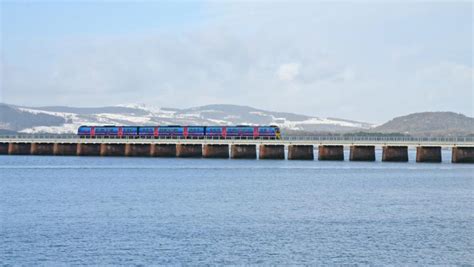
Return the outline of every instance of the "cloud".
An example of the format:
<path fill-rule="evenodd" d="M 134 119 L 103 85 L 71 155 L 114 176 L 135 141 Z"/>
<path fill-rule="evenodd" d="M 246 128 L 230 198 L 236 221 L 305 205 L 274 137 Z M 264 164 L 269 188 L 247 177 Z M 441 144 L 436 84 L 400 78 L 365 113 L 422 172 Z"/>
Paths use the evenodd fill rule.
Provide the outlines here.
<path fill-rule="evenodd" d="M 277 72 L 278 78 L 282 81 L 293 81 L 295 78 L 299 73 L 300 64 L 296 63 L 287 63 L 285 64 L 281 64 L 278 68 Z"/>
<path fill-rule="evenodd" d="M 56 59 L 47 66 L 36 65 L 35 68 L 15 70 L 16 75 L 12 75 L 5 83 L 6 87 L 25 91 L 35 87 L 38 91 L 36 100 L 52 103 L 61 96 L 61 101 L 91 105 L 100 105 L 104 103 L 119 104 L 126 102 L 140 102 L 149 101 L 157 105 L 182 107 L 216 103 L 226 103 L 245 104 L 262 107 L 261 97 L 272 98 L 274 104 L 266 108 L 279 109 L 280 95 L 290 97 L 294 88 L 287 82 L 294 82 L 302 92 L 310 93 L 314 92 L 314 84 L 320 82 L 339 82 L 347 76 L 346 67 L 319 53 L 308 55 L 301 53 L 299 47 L 293 48 L 293 56 L 297 61 L 287 61 L 287 56 L 275 57 L 280 49 L 280 44 L 257 36 L 242 36 L 229 34 L 221 28 L 212 28 L 181 35 L 159 36 L 144 36 L 103 38 L 99 39 L 80 39 L 65 43 L 56 53 Z M 299 61 L 304 62 L 304 68 Z M 25 82 L 29 84 L 18 86 Z M 54 92 L 54 98 L 49 96 Z"/>
<path fill-rule="evenodd" d="M 391 6 L 389 13 L 386 7 L 369 4 L 300 4 L 280 3 L 236 4 L 230 5 L 212 4 L 208 11 L 213 14 L 206 22 L 179 32 L 173 30 L 145 33 L 81 36 L 70 35 L 66 37 L 43 42 L 40 49 L 33 40 L 9 55 L 3 60 L 1 88 L 4 102 L 31 105 L 65 105 L 96 106 L 122 104 L 133 102 L 172 107 L 185 107 L 217 103 L 226 103 L 248 105 L 266 109 L 380 122 L 395 116 L 412 112 L 442 108 L 472 115 L 472 71 L 472 66 L 460 59 L 472 58 L 472 40 L 466 35 L 449 35 L 456 30 L 449 25 L 439 28 L 438 21 L 452 21 L 439 18 L 438 9 L 430 13 L 430 5 L 410 8 L 410 15 L 406 15 L 406 7 Z M 438 32 L 443 29 L 443 39 L 423 35 L 428 31 L 412 32 L 420 22 L 426 23 Z M 425 105 L 427 94 L 431 100 Z M 455 99 L 447 94 L 458 95 Z"/>

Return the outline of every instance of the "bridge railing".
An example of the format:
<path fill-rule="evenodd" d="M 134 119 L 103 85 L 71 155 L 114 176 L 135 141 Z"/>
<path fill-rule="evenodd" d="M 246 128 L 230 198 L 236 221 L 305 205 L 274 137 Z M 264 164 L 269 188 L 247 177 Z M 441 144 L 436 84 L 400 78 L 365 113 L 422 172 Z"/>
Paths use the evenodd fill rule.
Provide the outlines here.
<path fill-rule="evenodd" d="M 379 142 L 381 141 L 404 142 L 474 142 L 474 137 L 403 137 L 381 136 L 287 136 L 283 138 L 283 140 L 296 141 L 304 140 L 313 141 L 375 141 Z"/>
<path fill-rule="evenodd" d="M 283 136 L 281 140 L 288 141 L 312 141 L 316 142 L 331 141 L 354 142 L 421 142 L 435 142 L 439 143 L 443 142 L 450 143 L 470 143 L 474 142 L 474 137 L 418 137 L 396 136 L 341 136 L 333 135 L 331 136 Z M 24 135 L 0 135 L 0 139 L 6 140 L 17 139 L 28 140 L 35 139 L 35 140 L 42 139 L 46 140 L 57 139 L 80 139 L 76 134 L 60 134 L 56 135 L 48 134 L 35 134 L 29 135 Z M 184 139 L 184 137 L 158 137 L 156 138 L 152 136 L 148 137 L 135 137 L 131 136 L 123 137 L 112 137 L 98 136 L 93 139 L 127 139 L 131 140 L 136 139 Z M 189 138 L 185 139 L 216 140 L 221 139 L 217 137 L 197 137 Z M 234 137 L 233 140 L 252 140 L 252 137 Z M 260 140 L 270 140 L 273 138 L 260 138 Z"/>

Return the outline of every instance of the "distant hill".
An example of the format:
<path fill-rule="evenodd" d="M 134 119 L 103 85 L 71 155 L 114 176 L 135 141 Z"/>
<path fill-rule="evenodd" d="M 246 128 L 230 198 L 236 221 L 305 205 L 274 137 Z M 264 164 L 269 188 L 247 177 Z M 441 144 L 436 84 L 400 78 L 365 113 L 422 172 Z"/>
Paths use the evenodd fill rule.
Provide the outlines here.
<path fill-rule="evenodd" d="M 43 113 L 36 113 L 24 111 L 20 108 L 15 107 L 0 103 L 0 129 L 4 133 L 13 132 L 21 130 L 27 128 L 39 126 L 53 126 L 63 124 L 67 122 L 65 118 Z"/>
<path fill-rule="evenodd" d="M 282 129 L 282 133 L 286 135 L 326 135 L 330 134 L 369 135 L 377 135 L 381 134 L 393 136 L 411 135 L 416 136 L 463 136 L 474 135 L 474 118 L 451 112 L 429 112 L 417 113 L 395 118 L 384 124 L 374 128 L 373 124 L 335 118 L 323 118 L 291 113 L 267 111 L 246 106 L 229 105 L 217 104 L 183 109 L 169 108 L 161 108 L 136 104 L 115 106 L 90 108 L 55 106 L 51 107 L 26 107 L 4 104 L 0 104 L 0 134 L 23 133 L 75 133 L 80 125 L 279 125 Z"/>
<path fill-rule="evenodd" d="M 474 132 L 474 118 L 465 116 L 465 115 L 452 112 L 423 112 L 421 113 L 416 113 L 394 118 L 386 123 L 372 129 L 372 132 L 391 133 L 401 133 L 410 135 L 429 136 L 461 136 L 472 135 Z"/>
<path fill-rule="evenodd" d="M 303 132 L 346 132 L 367 130 L 374 126 L 368 123 L 352 121 L 334 118 L 322 118 L 290 113 L 268 111 L 246 106 L 228 105 L 209 105 L 184 109 L 168 108 L 161 108 L 136 104 L 107 107 L 84 108 L 59 106 L 41 107 L 26 107 L 4 104 L 0 104 L 0 130 L 16 131 L 22 133 L 75 133 L 80 125 L 278 125 L 284 130 Z"/>

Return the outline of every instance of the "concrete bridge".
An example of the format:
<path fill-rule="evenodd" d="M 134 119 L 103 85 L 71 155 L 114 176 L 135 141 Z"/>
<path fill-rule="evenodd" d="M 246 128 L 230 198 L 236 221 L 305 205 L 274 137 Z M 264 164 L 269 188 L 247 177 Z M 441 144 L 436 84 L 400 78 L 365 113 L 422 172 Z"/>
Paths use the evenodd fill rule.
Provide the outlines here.
<path fill-rule="evenodd" d="M 474 163 L 474 138 L 470 137 L 455 138 L 451 137 L 441 138 L 385 137 L 369 136 L 324 136 L 302 137 L 285 137 L 281 140 L 251 139 L 187 139 L 165 138 L 158 139 L 152 138 L 103 138 L 85 139 L 79 138 L 75 135 L 30 135 L 26 136 L 0 136 L 0 155 L 65 155 L 88 156 L 130 156 L 153 157 L 193 157 L 216 158 L 278 159 L 299 160 L 314 160 L 316 148 L 318 160 L 344 160 L 344 147 L 349 148 L 350 152 L 349 161 L 375 161 L 375 147 L 382 147 L 382 161 L 404 162 L 408 161 L 408 147 L 416 148 L 416 162 L 441 162 L 441 148 L 450 148 L 452 152 L 451 162 L 456 163 Z"/>

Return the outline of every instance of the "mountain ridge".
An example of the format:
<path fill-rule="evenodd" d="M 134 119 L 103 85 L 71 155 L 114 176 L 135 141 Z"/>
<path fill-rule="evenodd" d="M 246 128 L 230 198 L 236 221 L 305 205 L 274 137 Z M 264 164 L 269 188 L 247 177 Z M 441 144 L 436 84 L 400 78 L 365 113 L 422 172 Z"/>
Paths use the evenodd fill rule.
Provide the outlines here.
<path fill-rule="evenodd" d="M 396 132 L 414 135 L 433 136 L 439 135 L 448 136 L 455 134 L 458 135 L 467 135 L 474 134 L 474 118 L 458 113 L 444 111 L 446 112 L 420 112 L 397 117 L 379 126 L 373 128 L 373 131 L 384 133 Z"/>
<path fill-rule="evenodd" d="M 98 107 L 80 107 L 56 106 L 30 107 L 0 103 L 0 132 L 41 133 L 75 133 L 79 125 L 277 125 L 290 134 L 341 134 L 350 133 L 373 134 L 396 134 L 430 136 L 465 136 L 474 134 L 474 118 L 452 112 L 425 112 L 415 113 L 394 118 L 383 124 L 376 125 L 374 124 L 336 118 L 324 118 L 293 113 L 268 111 L 248 106 L 243 106 L 224 104 L 214 104 L 181 109 L 175 108 L 163 108 L 138 104 L 132 104 Z"/>
<path fill-rule="evenodd" d="M 285 129 L 315 131 L 340 131 L 344 132 L 371 128 L 373 124 L 362 122 L 351 121 L 340 119 L 330 119 L 285 112 L 275 112 L 251 107 L 225 104 L 216 104 L 179 109 L 175 108 L 162 108 L 138 104 L 97 107 L 80 107 L 56 106 L 30 107 L 4 104 L 0 104 L 0 112 L 7 115 L 0 117 L 0 124 L 2 129 L 18 131 L 24 133 L 37 133 L 41 132 L 52 133 L 72 133 L 82 124 L 99 125 L 118 125 L 122 124 L 129 125 L 210 125 L 277 125 Z M 38 120 L 32 121 L 31 116 L 36 116 Z"/>

